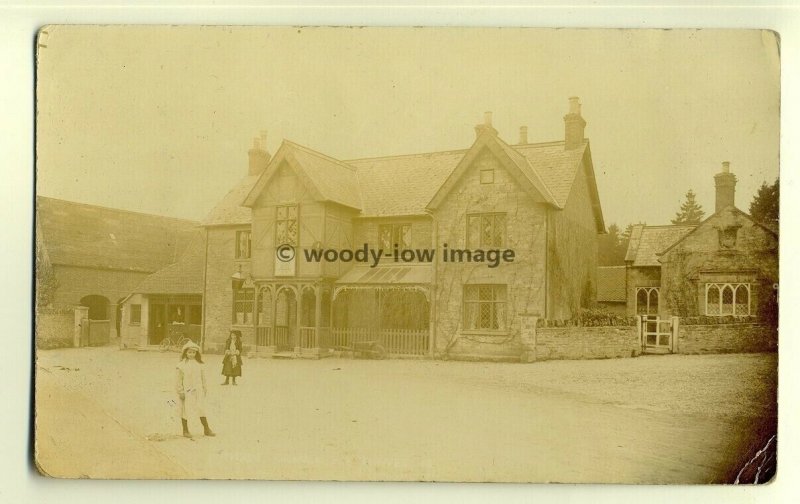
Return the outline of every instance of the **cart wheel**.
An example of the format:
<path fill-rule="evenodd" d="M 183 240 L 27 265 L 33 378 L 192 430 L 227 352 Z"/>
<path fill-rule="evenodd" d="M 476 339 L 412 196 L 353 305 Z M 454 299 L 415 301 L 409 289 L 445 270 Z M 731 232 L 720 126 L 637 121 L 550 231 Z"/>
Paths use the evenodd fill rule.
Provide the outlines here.
<path fill-rule="evenodd" d="M 160 346 L 160 350 L 163 352 L 169 350 L 172 345 L 172 340 L 168 337 L 166 337 L 161 341 Z"/>
<path fill-rule="evenodd" d="M 372 347 L 372 352 L 375 357 L 375 359 L 382 360 L 386 358 L 387 356 L 386 349 L 381 345 L 376 345 Z"/>

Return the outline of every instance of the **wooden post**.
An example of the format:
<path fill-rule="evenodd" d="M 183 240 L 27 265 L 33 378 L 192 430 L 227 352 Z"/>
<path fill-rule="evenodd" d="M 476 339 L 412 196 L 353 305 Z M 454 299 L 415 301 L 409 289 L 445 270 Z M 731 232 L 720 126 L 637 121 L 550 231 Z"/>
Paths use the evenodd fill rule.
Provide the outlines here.
<path fill-rule="evenodd" d="M 319 340 L 320 324 L 322 307 L 321 306 L 321 290 L 318 284 L 314 286 L 315 294 L 315 324 L 314 343 L 314 347 L 318 352 L 320 348 Z"/>
<path fill-rule="evenodd" d="M 671 349 L 672 353 L 679 353 L 678 338 L 679 340 L 679 317 L 674 316 L 670 318 L 672 322 L 671 327 L 672 334 L 671 337 Z"/>

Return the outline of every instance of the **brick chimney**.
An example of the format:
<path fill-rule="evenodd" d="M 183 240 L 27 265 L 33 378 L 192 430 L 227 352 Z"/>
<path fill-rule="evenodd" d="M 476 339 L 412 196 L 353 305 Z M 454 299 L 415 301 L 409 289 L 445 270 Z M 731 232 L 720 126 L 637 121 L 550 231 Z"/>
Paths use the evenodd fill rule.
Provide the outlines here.
<path fill-rule="evenodd" d="M 584 130 L 587 122 L 581 117 L 581 105 L 578 97 L 569 97 L 569 113 L 564 116 L 565 130 L 565 150 L 570 150 L 575 149 L 581 146 L 584 140 Z"/>
<path fill-rule="evenodd" d="M 722 163 L 722 171 L 714 176 L 716 189 L 715 213 L 728 206 L 734 206 L 735 202 L 735 188 L 737 180 L 735 175 L 730 172 L 730 163 L 726 161 Z"/>
<path fill-rule="evenodd" d="M 520 145 L 524 145 L 528 143 L 528 130 L 527 126 L 521 126 L 519 130 L 519 143 Z"/>
<path fill-rule="evenodd" d="M 492 111 L 488 111 L 484 113 L 484 123 L 476 125 L 475 128 L 476 138 L 481 135 L 482 131 L 489 131 L 492 135 L 497 135 L 497 131 L 492 125 Z"/>
<path fill-rule="evenodd" d="M 269 162 L 271 156 L 266 150 L 266 131 L 261 131 L 260 136 L 253 139 L 253 147 L 248 150 L 249 162 L 249 166 L 248 175 L 257 175 L 263 172 Z"/>

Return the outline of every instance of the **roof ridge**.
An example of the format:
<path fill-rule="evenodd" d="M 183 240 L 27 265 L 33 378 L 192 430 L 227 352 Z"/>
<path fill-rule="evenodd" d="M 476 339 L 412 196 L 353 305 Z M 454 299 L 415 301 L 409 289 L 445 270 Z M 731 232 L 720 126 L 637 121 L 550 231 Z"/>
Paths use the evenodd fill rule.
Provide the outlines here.
<path fill-rule="evenodd" d="M 359 162 L 372 160 L 393 159 L 438 155 L 450 155 L 460 153 L 465 153 L 471 149 L 456 149 L 454 150 L 425 152 L 408 154 L 390 155 L 359 158 L 349 159 L 345 162 Z"/>
<path fill-rule="evenodd" d="M 193 224 L 200 226 L 201 221 L 163 215 L 131 210 L 104 206 L 95 204 L 80 202 L 45 196 L 37 195 L 35 199 L 44 199 L 77 206 L 85 207 L 89 207 L 118 212 L 138 215 L 176 221 Z"/>
<path fill-rule="evenodd" d="M 284 139 L 285 142 L 306 152 L 317 156 L 335 163 L 354 172 L 357 171 L 357 168 L 350 165 L 345 161 L 343 161 L 306 146 L 297 143 L 287 139 Z"/>
<path fill-rule="evenodd" d="M 662 224 L 660 225 L 643 225 L 643 228 L 670 228 L 691 227 L 696 227 L 700 224 Z"/>

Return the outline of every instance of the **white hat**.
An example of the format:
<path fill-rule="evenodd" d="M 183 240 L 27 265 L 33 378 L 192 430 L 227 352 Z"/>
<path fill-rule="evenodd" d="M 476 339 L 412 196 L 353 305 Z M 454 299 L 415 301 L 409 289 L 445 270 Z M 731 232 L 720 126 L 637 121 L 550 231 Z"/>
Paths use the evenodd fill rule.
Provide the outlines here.
<path fill-rule="evenodd" d="M 185 344 L 182 349 L 182 354 L 184 354 L 190 349 L 194 349 L 199 353 L 201 352 L 200 348 L 197 344 L 190 340 L 190 341 Z"/>

